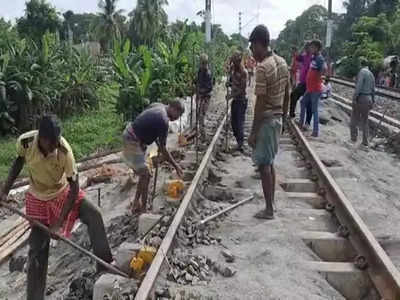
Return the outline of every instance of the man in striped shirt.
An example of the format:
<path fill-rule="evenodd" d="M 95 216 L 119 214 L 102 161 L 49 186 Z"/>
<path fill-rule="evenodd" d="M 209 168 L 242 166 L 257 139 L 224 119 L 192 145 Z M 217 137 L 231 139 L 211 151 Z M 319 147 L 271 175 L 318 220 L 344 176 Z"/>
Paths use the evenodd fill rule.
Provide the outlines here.
<path fill-rule="evenodd" d="M 275 184 L 276 178 L 274 166 L 274 160 L 278 150 L 279 140 L 282 128 L 282 119 L 286 118 L 288 111 L 290 99 L 290 89 L 289 72 L 288 67 L 284 59 L 274 54 L 269 46 L 270 42 L 269 31 L 264 25 L 258 25 L 251 34 L 249 40 L 251 44 L 250 48 L 254 57 L 258 63 L 256 70 L 256 84 L 255 88 L 256 102 L 254 112 L 254 118 L 251 132 L 248 142 L 253 149 L 253 153 L 252 157 L 254 162 L 259 168 L 266 205 L 266 209 L 261 211 L 255 215 L 256 218 L 273 219 L 274 215 L 273 207 L 275 190 Z"/>

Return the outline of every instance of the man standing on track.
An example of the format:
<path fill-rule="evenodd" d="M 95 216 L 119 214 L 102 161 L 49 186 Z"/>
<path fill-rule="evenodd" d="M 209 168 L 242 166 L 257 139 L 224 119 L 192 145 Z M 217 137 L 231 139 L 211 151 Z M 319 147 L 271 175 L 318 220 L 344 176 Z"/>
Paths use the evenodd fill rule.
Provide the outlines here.
<path fill-rule="evenodd" d="M 244 125 L 245 117 L 247 106 L 246 89 L 247 79 L 247 73 L 242 63 L 242 52 L 236 51 L 232 57 L 233 65 L 232 80 L 231 93 L 226 96 L 226 100 L 233 98 L 231 106 L 231 120 L 232 130 L 238 144 L 237 151 L 243 152 L 244 132 Z"/>
<path fill-rule="evenodd" d="M 44 116 L 41 120 L 39 130 L 30 131 L 20 136 L 17 142 L 17 157 L 13 164 L 6 182 L 0 194 L 0 202 L 5 200 L 14 182 L 25 165 L 28 169 L 30 180 L 30 185 L 26 195 L 26 211 L 27 215 L 49 227 L 54 232 L 61 230 L 61 234 L 68 237 L 76 219 L 80 218 L 82 222 L 88 226 L 88 230 L 94 254 L 110 264 L 112 257 L 101 214 L 96 206 L 84 198 L 84 193 L 79 187 L 78 173 L 71 147 L 61 135 L 61 129 L 54 116 Z M 27 275 L 27 300 L 43 300 L 45 297 L 50 237 L 49 234 L 37 227 L 33 226 L 29 238 L 28 270 Z M 98 272 L 104 270 L 103 266 L 97 265 Z"/>
<path fill-rule="evenodd" d="M 200 59 L 200 67 L 198 72 L 197 81 L 197 96 L 196 94 L 198 120 L 200 129 L 200 133 L 204 138 L 205 133 L 204 124 L 205 116 L 208 109 L 209 104 L 213 87 L 212 76 L 210 71 L 208 67 L 208 56 L 205 54 L 201 54 Z"/>
<path fill-rule="evenodd" d="M 375 102 L 375 80 L 374 76 L 368 67 L 366 58 L 361 58 L 361 69 L 358 74 L 357 79 L 356 87 L 354 92 L 352 106 L 352 113 L 350 126 L 351 136 L 351 141 L 355 143 L 357 141 L 358 131 L 358 126 L 360 126 L 363 133 L 363 139 L 362 144 L 368 148 L 368 139 L 369 131 L 368 118 L 369 112 L 372 108 Z"/>
<path fill-rule="evenodd" d="M 318 110 L 319 102 L 321 97 L 323 86 L 323 82 L 322 75 L 327 69 L 325 61 L 321 54 L 322 46 L 322 42 L 319 40 L 313 40 L 310 44 L 310 49 L 313 56 L 311 63 L 310 68 L 307 74 L 306 85 L 306 93 L 301 101 L 300 128 L 305 129 L 304 120 L 307 108 L 311 106 L 313 119 L 313 126 L 312 137 L 318 137 L 319 133 L 319 114 Z"/>
<path fill-rule="evenodd" d="M 254 118 L 251 132 L 248 142 L 253 149 L 253 153 L 252 157 L 254 162 L 258 167 L 261 176 L 262 186 L 266 203 L 266 209 L 259 212 L 255 215 L 256 218 L 271 219 L 275 218 L 273 208 L 275 189 L 276 176 L 274 166 L 274 160 L 278 150 L 280 136 L 282 128 L 282 119 L 285 119 L 287 114 L 290 100 L 290 79 L 288 67 L 284 59 L 274 54 L 269 46 L 270 44 L 270 37 L 268 29 L 263 25 L 258 25 L 251 34 L 249 40 L 254 57 L 258 63 L 256 70 L 256 84 L 255 88 L 256 102 L 254 112 Z"/>
<path fill-rule="evenodd" d="M 166 147 L 169 125 L 169 121 L 176 121 L 184 112 L 184 107 L 180 101 L 176 100 L 167 105 L 156 103 L 152 104 L 145 110 L 132 122 L 128 124 L 123 133 L 123 139 L 124 145 L 122 154 L 128 166 L 132 168 L 139 176 L 139 180 L 134 201 L 131 205 L 132 213 L 141 212 L 146 212 L 148 193 L 148 188 L 150 180 L 150 172 L 145 162 L 146 147 L 156 141 L 159 151 L 176 170 L 177 174 L 181 177 L 183 176 L 183 171 L 170 154 Z"/>
<path fill-rule="evenodd" d="M 308 72 L 312 59 L 312 55 L 310 49 L 310 43 L 306 41 L 303 52 L 299 55 L 295 55 L 297 63 L 301 63 L 299 83 L 297 85 L 293 90 L 291 94 L 290 111 L 290 117 L 293 118 L 295 117 L 296 106 L 299 99 L 305 94 L 306 90 L 306 80 Z M 307 111 L 306 124 L 310 126 L 312 115 L 311 107 L 309 107 Z"/>

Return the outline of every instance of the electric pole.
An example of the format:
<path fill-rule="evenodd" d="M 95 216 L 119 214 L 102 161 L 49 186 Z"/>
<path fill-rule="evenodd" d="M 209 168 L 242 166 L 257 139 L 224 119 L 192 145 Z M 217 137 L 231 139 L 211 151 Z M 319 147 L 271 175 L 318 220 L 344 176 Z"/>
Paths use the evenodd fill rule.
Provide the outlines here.
<path fill-rule="evenodd" d="M 211 0 L 205 0 L 205 25 L 206 39 L 206 43 L 209 43 L 211 40 Z"/>
<path fill-rule="evenodd" d="M 328 0 L 328 18 L 327 23 L 326 42 L 327 59 L 328 69 L 328 75 L 331 75 L 332 70 L 331 69 L 331 56 L 330 58 L 332 35 L 333 28 L 332 11 L 332 0 Z"/>

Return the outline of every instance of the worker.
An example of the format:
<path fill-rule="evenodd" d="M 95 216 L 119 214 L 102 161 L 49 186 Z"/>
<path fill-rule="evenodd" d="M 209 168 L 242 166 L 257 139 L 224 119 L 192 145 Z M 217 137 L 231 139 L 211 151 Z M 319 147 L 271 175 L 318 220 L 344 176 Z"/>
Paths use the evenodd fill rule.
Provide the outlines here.
<path fill-rule="evenodd" d="M 307 74 L 306 83 L 306 92 L 301 101 L 300 126 L 303 130 L 306 124 L 304 124 L 304 120 L 307 108 L 311 106 L 312 112 L 313 124 L 312 137 L 318 137 L 319 133 L 319 116 L 318 109 L 319 103 L 321 96 L 323 87 L 323 83 L 322 76 L 326 72 L 327 68 L 324 58 L 321 54 L 322 46 L 322 42 L 319 40 L 313 40 L 310 44 L 310 50 L 312 55 L 313 55 L 309 70 Z"/>
<path fill-rule="evenodd" d="M 159 103 L 153 104 L 137 116 L 135 120 L 127 125 L 123 133 L 123 147 L 122 156 L 127 164 L 139 177 L 137 188 L 134 200 L 131 204 L 132 213 L 140 213 L 145 212 L 147 208 L 148 188 L 150 180 L 150 171 L 145 160 L 146 148 L 154 142 L 157 144 L 159 151 L 168 162 L 173 166 L 180 177 L 184 176 L 181 167 L 175 161 L 168 151 L 166 147 L 169 125 L 169 121 L 175 121 L 183 114 L 185 110 L 183 105 L 179 100 L 175 100 L 166 105 Z"/>
<path fill-rule="evenodd" d="M 263 25 L 257 25 L 251 33 L 249 40 L 251 44 L 250 48 L 257 62 L 255 91 L 256 99 L 253 124 L 248 142 L 253 149 L 252 159 L 259 170 L 261 179 L 264 196 L 266 203 L 266 209 L 259 212 L 255 215 L 256 218 L 269 219 L 274 219 L 274 209 L 273 209 L 275 190 L 276 177 L 274 165 L 274 160 L 277 153 L 282 127 L 282 122 L 286 117 L 288 111 L 290 99 L 290 83 L 288 66 L 283 58 L 278 56 L 273 53 L 270 47 L 270 36 L 267 27 Z"/>
<path fill-rule="evenodd" d="M 238 144 L 237 149 L 238 151 L 243 152 L 244 132 L 244 125 L 245 117 L 247 106 L 246 90 L 247 80 L 247 73 L 242 63 L 242 52 L 236 51 L 232 58 L 233 63 L 232 82 L 231 92 L 225 97 L 227 101 L 233 98 L 231 105 L 231 120 L 232 130 Z"/>
<path fill-rule="evenodd" d="M 290 117 L 293 118 L 295 117 L 296 106 L 299 99 L 305 94 L 306 90 L 306 80 L 309 68 L 311 63 L 312 57 L 310 50 L 310 43 L 306 42 L 303 50 L 301 54 L 296 56 L 297 62 L 301 63 L 299 83 L 297 85 L 293 90 L 291 94 L 290 111 Z M 311 107 L 308 107 L 306 119 L 306 125 L 310 125 L 312 116 Z"/>
<path fill-rule="evenodd" d="M 251 84 L 252 78 L 254 75 L 254 69 L 256 65 L 256 62 L 254 58 L 250 55 L 249 54 L 246 60 L 246 66 L 248 74 L 248 86 L 252 85 Z"/>
<path fill-rule="evenodd" d="M 357 140 L 358 132 L 358 125 L 363 132 L 363 136 L 362 145 L 368 148 L 368 139 L 369 131 L 368 118 L 369 112 L 372 108 L 375 102 L 375 80 L 374 76 L 368 67 L 368 63 L 366 59 L 362 57 L 360 60 L 361 65 L 361 69 L 358 74 L 357 77 L 356 85 L 352 101 L 352 112 L 350 126 L 351 140 L 354 144 Z"/>
<path fill-rule="evenodd" d="M 198 119 L 201 137 L 205 137 L 205 130 L 204 126 L 205 116 L 207 112 L 210 100 L 213 87 L 212 76 L 208 66 L 208 56 L 205 54 L 201 54 L 200 59 L 200 65 L 197 78 L 197 95 L 196 95 Z"/>
<path fill-rule="evenodd" d="M 26 215 L 46 225 L 54 233 L 60 233 L 68 238 L 75 221 L 79 217 L 82 222 L 88 226 L 88 231 L 94 254 L 106 262 L 112 263 L 112 254 L 107 239 L 103 220 L 100 212 L 96 206 L 84 198 L 85 194 L 80 188 L 77 168 L 72 150 L 66 139 L 61 136 L 61 129 L 55 115 L 46 115 L 40 121 L 39 130 L 34 130 L 23 134 L 18 138 L 16 146 L 17 156 L 12 166 L 5 184 L 0 195 L 0 201 L 5 201 L 14 182 L 26 164 L 30 181 L 29 188 L 25 195 L 26 203 Z M 50 235 L 39 228 L 33 225 L 29 238 L 29 245 L 27 279 L 27 300 L 41 300 L 45 298 Z M 97 271 L 104 271 L 104 267 L 98 264 Z"/>

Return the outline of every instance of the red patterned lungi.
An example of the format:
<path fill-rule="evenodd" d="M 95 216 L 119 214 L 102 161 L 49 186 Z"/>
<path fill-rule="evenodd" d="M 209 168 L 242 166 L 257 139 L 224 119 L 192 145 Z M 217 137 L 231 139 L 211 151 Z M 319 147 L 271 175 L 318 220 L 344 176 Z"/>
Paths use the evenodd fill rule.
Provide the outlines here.
<path fill-rule="evenodd" d="M 58 221 L 61 214 L 63 208 L 66 203 L 70 189 L 68 185 L 56 198 L 46 201 L 39 200 L 28 191 L 25 196 L 26 200 L 26 214 L 36 220 L 42 223 L 47 226 L 51 226 Z M 76 220 L 79 216 L 79 212 L 80 206 L 85 195 L 84 191 L 80 190 L 77 198 L 61 229 L 61 234 L 66 237 L 69 237 L 72 229 Z"/>

